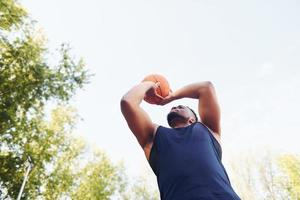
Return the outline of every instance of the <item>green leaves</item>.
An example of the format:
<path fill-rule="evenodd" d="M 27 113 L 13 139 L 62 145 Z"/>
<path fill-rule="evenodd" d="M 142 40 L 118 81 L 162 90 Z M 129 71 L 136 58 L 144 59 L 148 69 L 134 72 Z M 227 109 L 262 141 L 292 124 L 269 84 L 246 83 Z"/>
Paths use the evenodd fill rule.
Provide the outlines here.
<path fill-rule="evenodd" d="M 283 173 L 282 178 L 281 176 L 282 181 L 282 185 L 288 192 L 292 199 L 299 200 L 300 200 L 300 156 L 294 155 L 284 155 L 278 158 L 278 163 Z"/>
<path fill-rule="evenodd" d="M 27 13 L 24 8 L 19 5 L 16 1 L 12 0 L 1 0 L 0 3 L 0 29 L 8 30 L 13 26 L 17 26 L 22 23 L 23 18 L 27 16 Z"/>
<path fill-rule="evenodd" d="M 241 198 L 246 200 L 251 199 L 256 200 L 264 199 L 281 200 L 285 199 L 298 200 L 300 199 L 300 159 L 299 155 L 287 154 L 282 155 L 273 153 L 269 150 L 260 150 L 251 154 L 245 152 L 231 161 L 231 166 L 232 174 L 228 174 L 231 178 L 237 193 L 239 194 Z"/>
<path fill-rule="evenodd" d="M 111 196 L 118 192 L 121 192 L 125 183 L 125 180 L 123 176 L 124 173 L 122 165 L 113 165 L 106 155 L 99 151 L 94 151 L 90 161 L 80 170 L 77 176 L 78 178 L 78 184 L 76 189 L 72 192 L 71 197 L 72 199 L 77 200 L 85 199 L 90 200 L 94 200 L 98 199 L 105 200 L 111 199 Z"/>
<path fill-rule="evenodd" d="M 71 162 L 80 153 L 74 154 L 73 146 L 76 142 L 70 135 L 76 117 L 73 110 L 69 107 L 59 107 L 54 111 L 50 122 L 45 120 L 45 106 L 50 100 L 57 105 L 67 104 L 68 100 L 74 95 L 77 89 L 82 88 L 87 81 L 89 76 L 84 68 L 82 60 L 76 61 L 70 54 L 70 48 L 66 45 L 61 45 L 59 60 L 53 61 L 54 65 L 50 65 L 46 58 L 47 50 L 44 37 L 35 27 L 25 10 L 16 1 L 10 0 L 0 0 L 0 7 L 0 116 L 0 191 L 6 191 L 6 196 L 15 199 L 17 195 L 23 180 L 24 170 L 24 163 L 29 155 L 33 160 L 34 166 L 30 175 L 30 181 L 26 186 L 24 196 L 33 199 L 42 194 L 42 188 L 45 188 L 44 182 L 48 175 L 51 171 L 47 167 L 51 166 L 55 167 L 62 160 Z M 68 174 L 68 162 L 61 162 L 61 168 L 66 170 L 62 174 Z M 83 147 L 79 145 L 76 151 L 80 152 Z M 57 174 L 62 173 L 57 170 Z"/>

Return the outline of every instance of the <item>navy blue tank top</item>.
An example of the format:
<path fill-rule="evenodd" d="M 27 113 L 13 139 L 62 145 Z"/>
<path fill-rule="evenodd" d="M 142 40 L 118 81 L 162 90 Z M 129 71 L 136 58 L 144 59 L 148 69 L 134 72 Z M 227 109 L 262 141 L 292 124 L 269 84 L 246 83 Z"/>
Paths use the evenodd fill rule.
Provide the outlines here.
<path fill-rule="evenodd" d="M 160 194 L 162 200 L 241 200 L 239 198 L 232 188 L 226 171 L 221 161 L 222 155 L 221 146 L 206 126 L 199 122 L 197 122 L 189 126 L 181 128 L 168 128 L 161 126 L 158 127 L 150 154 L 149 161 L 151 167 L 157 177 Z"/>

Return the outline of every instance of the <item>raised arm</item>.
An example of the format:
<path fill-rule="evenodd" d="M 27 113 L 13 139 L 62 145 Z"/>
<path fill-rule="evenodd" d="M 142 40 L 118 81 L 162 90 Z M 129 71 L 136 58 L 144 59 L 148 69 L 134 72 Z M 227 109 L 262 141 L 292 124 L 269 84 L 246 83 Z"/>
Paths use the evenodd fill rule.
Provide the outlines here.
<path fill-rule="evenodd" d="M 165 99 L 162 103 L 164 104 L 177 99 L 186 98 L 190 98 L 199 99 L 198 107 L 199 115 L 201 119 L 201 122 L 205 124 L 208 127 L 215 133 L 220 136 L 221 132 L 220 121 L 220 108 L 217 100 L 216 93 L 214 87 L 212 83 L 208 81 L 204 81 L 206 82 L 202 82 L 190 84 L 179 89 L 169 95 L 169 97 Z"/>
<path fill-rule="evenodd" d="M 136 137 L 139 143 L 144 150 L 147 144 L 152 142 L 153 138 L 157 125 L 153 123 L 148 115 L 140 106 L 140 104 L 147 93 L 152 91 L 153 92 L 157 86 L 157 84 L 150 82 L 142 82 L 130 90 L 122 97 L 121 102 L 121 109 L 122 113 L 125 118 L 130 129 Z"/>

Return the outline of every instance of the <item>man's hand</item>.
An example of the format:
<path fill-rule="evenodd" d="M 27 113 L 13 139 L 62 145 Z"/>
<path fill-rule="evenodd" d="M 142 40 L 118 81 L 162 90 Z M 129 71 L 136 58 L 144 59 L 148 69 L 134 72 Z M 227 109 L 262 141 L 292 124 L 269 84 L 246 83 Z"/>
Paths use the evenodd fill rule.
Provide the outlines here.
<path fill-rule="evenodd" d="M 158 104 L 161 105 L 165 105 L 175 100 L 176 100 L 176 98 L 173 92 L 171 91 L 170 90 L 169 95 L 162 99 L 160 103 Z"/>
<path fill-rule="evenodd" d="M 159 82 L 155 82 L 157 83 L 153 84 L 151 88 L 146 91 L 145 95 L 144 100 L 147 99 L 155 99 L 157 103 L 158 102 L 159 102 L 163 100 L 164 98 L 157 93 L 157 89 L 158 89 L 160 84 Z"/>

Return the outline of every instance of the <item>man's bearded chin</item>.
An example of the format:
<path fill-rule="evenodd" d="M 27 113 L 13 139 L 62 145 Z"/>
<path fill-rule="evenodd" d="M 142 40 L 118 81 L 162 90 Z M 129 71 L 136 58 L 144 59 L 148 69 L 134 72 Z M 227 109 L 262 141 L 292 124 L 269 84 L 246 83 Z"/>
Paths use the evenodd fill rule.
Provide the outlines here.
<path fill-rule="evenodd" d="M 183 120 L 187 119 L 185 117 L 181 115 L 176 112 L 170 112 L 167 116 L 167 120 L 170 127 L 172 127 L 174 124 L 173 123 L 178 120 Z"/>

